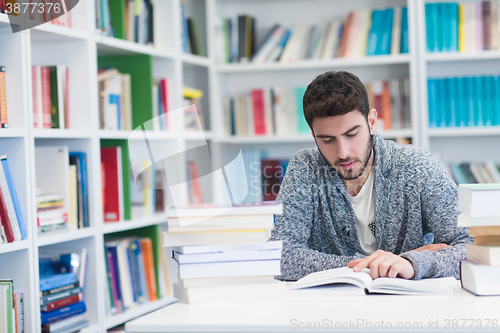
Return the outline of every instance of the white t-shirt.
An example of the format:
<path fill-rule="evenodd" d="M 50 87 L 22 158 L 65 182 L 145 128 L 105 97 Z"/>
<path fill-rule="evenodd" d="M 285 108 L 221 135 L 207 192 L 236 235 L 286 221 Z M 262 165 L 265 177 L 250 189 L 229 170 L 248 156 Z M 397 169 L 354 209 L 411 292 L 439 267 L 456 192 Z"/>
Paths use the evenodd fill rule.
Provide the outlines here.
<path fill-rule="evenodd" d="M 349 195 L 351 203 L 353 207 L 355 215 L 357 229 L 360 242 L 365 255 L 370 255 L 376 250 L 376 246 L 374 216 L 374 173 L 373 167 L 360 192 L 355 196 L 351 196 Z"/>

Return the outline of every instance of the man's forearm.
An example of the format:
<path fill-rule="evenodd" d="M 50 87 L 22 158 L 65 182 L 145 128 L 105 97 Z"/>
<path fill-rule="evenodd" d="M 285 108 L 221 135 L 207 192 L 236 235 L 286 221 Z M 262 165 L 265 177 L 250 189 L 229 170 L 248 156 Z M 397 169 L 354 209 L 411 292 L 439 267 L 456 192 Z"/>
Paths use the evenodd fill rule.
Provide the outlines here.
<path fill-rule="evenodd" d="M 297 247 L 293 248 L 283 248 L 281 267 L 281 275 L 277 277 L 277 279 L 287 281 L 295 281 L 311 273 L 346 266 L 349 261 L 359 258 L 364 258 L 365 256 L 358 253 L 353 256 L 342 256 L 324 253 L 319 251 L 301 247 Z"/>

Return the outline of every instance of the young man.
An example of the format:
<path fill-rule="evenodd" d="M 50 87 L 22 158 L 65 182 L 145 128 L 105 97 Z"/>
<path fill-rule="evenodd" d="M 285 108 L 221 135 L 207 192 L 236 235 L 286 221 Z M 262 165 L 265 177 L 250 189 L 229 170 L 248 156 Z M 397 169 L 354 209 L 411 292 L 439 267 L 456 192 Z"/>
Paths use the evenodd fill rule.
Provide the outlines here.
<path fill-rule="evenodd" d="M 468 228 L 457 228 L 458 204 L 457 187 L 439 162 L 429 152 L 410 145 L 404 146 L 383 139 L 376 131 L 377 113 L 375 109 L 369 110 L 367 94 L 364 86 L 356 76 L 347 72 L 328 72 L 319 76 L 308 86 L 303 99 L 304 113 L 318 148 L 298 151 L 290 162 L 277 199 L 284 202 L 284 215 L 277 216 L 272 239 L 283 240 L 282 275 L 277 278 L 284 280 L 297 280 L 312 272 L 347 266 L 357 271 L 368 267 L 372 277 L 398 277 L 409 279 L 452 276 L 459 277 L 459 261 L 466 258 L 465 244 L 469 241 Z M 424 245 L 424 236 L 432 233 L 435 244 Z"/>

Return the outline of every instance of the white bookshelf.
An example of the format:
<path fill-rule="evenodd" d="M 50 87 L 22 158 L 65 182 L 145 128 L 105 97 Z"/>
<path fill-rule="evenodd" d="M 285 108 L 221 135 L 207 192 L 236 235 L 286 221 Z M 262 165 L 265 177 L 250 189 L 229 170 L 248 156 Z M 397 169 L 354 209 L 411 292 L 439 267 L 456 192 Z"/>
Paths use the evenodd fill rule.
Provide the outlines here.
<path fill-rule="evenodd" d="M 80 1 L 72 11 L 74 29 L 45 24 L 17 34 L 12 33 L 7 15 L 0 14 L 0 65 L 6 66 L 8 73 L 7 93 L 10 129 L 0 129 L 0 153 L 8 155 L 28 229 L 29 239 L 16 243 L 0 245 L 0 278 L 14 278 L 15 286 L 24 290 L 26 332 L 40 332 L 38 258 L 39 250 L 54 248 L 68 250 L 86 247 L 89 252 L 86 295 L 87 315 L 90 325 L 81 332 L 104 333 L 107 329 L 174 302 L 173 298 L 167 297 L 111 317 L 106 317 L 105 296 L 107 288 L 104 254 L 104 237 L 115 233 L 156 225 L 165 228 L 165 217 L 161 214 L 115 223 L 103 223 L 100 160 L 100 142 L 106 139 L 128 139 L 136 154 L 150 158 L 142 143 L 144 138 L 131 131 L 107 131 L 99 129 L 98 110 L 97 57 L 124 55 L 148 55 L 152 57 L 154 76 L 171 78 L 175 87 L 173 107 L 183 106 L 182 85 L 203 89 L 202 107 L 206 125 L 205 133 L 182 132 L 184 119 L 176 119 L 174 132 L 146 132 L 150 146 L 170 156 L 204 145 L 206 141 L 234 143 L 245 149 L 261 149 L 271 158 L 289 158 L 299 149 L 316 146 L 311 135 L 228 137 L 224 136 L 223 97 L 247 93 L 252 89 L 281 85 L 294 87 L 307 85 L 318 75 L 330 69 L 352 71 L 364 82 L 409 76 L 411 91 L 412 128 L 380 132 L 387 139 L 409 137 L 415 145 L 424 147 L 438 154 L 444 162 L 464 158 L 480 162 L 489 157 L 500 163 L 500 155 L 494 155 L 500 139 L 500 127 L 428 129 L 427 80 L 428 75 L 452 75 L 489 72 L 494 68 L 500 68 L 500 51 L 469 54 L 426 54 L 424 0 L 265 0 L 191 0 L 190 10 L 198 23 L 208 58 L 183 53 L 181 42 L 180 0 L 157 0 L 155 18 L 155 46 L 147 46 L 95 34 L 94 0 Z M 362 8 L 374 9 L 404 5 L 408 7 L 410 54 L 394 56 L 376 56 L 352 59 L 335 59 L 328 61 L 304 61 L 291 64 L 220 64 L 217 59 L 216 38 L 216 23 L 220 18 L 245 14 L 257 17 L 257 34 L 259 39 L 275 21 L 288 26 L 298 22 L 309 23 L 345 17 L 350 11 Z M 70 151 L 85 151 L 87 156 L 90 228 L 37 236 L 35 201 L 35 166 L 34 151 L 36 146 L 68 146 Z M 45 130 L 33 129 L 31 65 L 51 65 L 60 63 L 68 65 L 70 72 L 71 130 Z M 207 177 L 202 182 L 204 201 L 215 201 L 221 198 L 220 188 L 211 185 L 216 181 Z M 179 179 L 186 179 L 185 161 L 177 160 L 168 169 Z M 187 198 L 187 188 L 179 188 L 171 194 L 177 198 Z M 201 171 L 210 164 L 190 156 L 196 160 Z"/>
<path fill-rule="evenodd" d="M 427 78 L 437 78 L 487 75 L 500 75 L 500 51 L 495 50 L 459 53 L 461 52 L 427 52 L 425 16 L 425 4 L 439 2 L 430 0 L 419 0 L 415 2 L 417 23 L 419 33 L 418 40 L 419 88 L 420 111 L 421 145 L 435 155 L 445 164 L 452 162 L 457 163 L 465 162 L 476 163 L 483 163 L 489 160 L 499 164 L 500 158 L 497 147 L 500 142 L 500 126 L 462 127 L 449 127 L 429 128 L 429 116 Z M 442 1 L 451 2 L 465 3 L 470 1 Z"/>

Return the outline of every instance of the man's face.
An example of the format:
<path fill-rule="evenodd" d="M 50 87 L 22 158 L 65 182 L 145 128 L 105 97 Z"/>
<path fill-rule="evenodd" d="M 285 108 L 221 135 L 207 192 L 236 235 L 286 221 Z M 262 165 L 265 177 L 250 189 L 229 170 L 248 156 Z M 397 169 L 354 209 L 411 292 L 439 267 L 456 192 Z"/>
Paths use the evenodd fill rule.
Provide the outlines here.
<path fill-rule="evenodd" d="M 372 153 L 373 143 L 373 138 L 371 133 L 375 131 L 376 111 L 372 110 L 369 115 L 368 120 L 371 130 L 365 118 L 360 111 L 355 110 L 344 115 L 324 118 L 315 118 L 312 123 L 313 135 L 322 154 L 329 165 L 334 167 L 338 171 L 338 175 L 345 180 L 353 180 L 359 178 L 364 172 Z"/>

